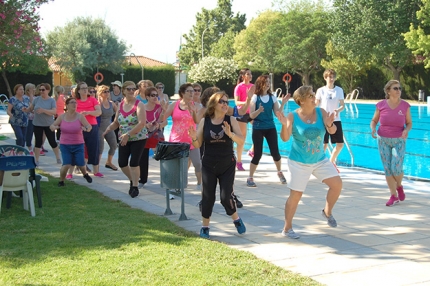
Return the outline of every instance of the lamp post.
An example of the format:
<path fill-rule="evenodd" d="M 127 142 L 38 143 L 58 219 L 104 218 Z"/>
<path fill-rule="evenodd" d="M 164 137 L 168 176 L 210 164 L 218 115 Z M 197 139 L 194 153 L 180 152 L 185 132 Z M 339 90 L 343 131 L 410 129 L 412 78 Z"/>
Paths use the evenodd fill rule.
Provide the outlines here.
<path fill-rule="evenodd" d="M 207 29 L 206 27 L 202 33 L 201 41 L 202 47 L 202 60 L 204 56 L 204 34 L 206 31 L 207 30 L 210 28 L 208 26 Z M 218 25 L 213 25 L 213 27 L 215 27 Z"/>
<path fill-rule="evenodd" d="M 144 78 L 144 68 L 142 64 L 141 64 L 139 60 L 134 53 L 130 53 L 130 60 L 129 65 L 131 65 L 131 56 L 134 56 L 139 64 L 141 68 L 141 77 L 143 81 Z"/>

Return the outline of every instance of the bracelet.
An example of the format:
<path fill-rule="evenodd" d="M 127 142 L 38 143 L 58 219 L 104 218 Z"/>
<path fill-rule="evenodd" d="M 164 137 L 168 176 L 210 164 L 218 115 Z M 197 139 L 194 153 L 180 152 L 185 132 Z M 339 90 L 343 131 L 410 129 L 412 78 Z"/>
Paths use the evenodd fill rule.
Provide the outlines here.
<path fill-rule="evenodd" d="M 328 126 L 326 125 L 327 128 L 332 128 L 334 124 L 332 122 L 331 126 Z"/>
<path fill-rule="evenodd" d="M 235 133 L 233 131 L 230 137 L 229 135 L 230 139 L 232 139 L 235 135 Z"/>
<path fill-rule="evenodd" d="M 194 139 L 192 139 L 192 142 L 194 142 L 198 141 L 198 138 Z"/>

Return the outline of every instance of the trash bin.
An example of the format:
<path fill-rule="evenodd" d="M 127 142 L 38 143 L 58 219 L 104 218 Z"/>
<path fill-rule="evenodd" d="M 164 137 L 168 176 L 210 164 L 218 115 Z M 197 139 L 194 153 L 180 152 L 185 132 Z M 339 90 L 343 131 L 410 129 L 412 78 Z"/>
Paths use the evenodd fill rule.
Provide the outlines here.
<path fill-rule="evenodd" d="M 425 93 L 424 95 L 424 90 L 419 90 L 418 99 L 418 101 L 424 101 Z"/>
<path fill-rule="evenodd" d="M 188 161 L 190 146 L 188 143 L 166 142 L 159 142 L 154 155 L 154 159 L 160 162 L 160 183 L 161 187 L 166 189 L 166 208 L 165 215 L 171 215 L 169 194 L 173 194 L 177 195 L 180 194 L 181 198 L 181 214 L 179 220 L 186 220 L 187 218 L 184 211 L 184 190 L 187 185 L 188 171 Z"/>

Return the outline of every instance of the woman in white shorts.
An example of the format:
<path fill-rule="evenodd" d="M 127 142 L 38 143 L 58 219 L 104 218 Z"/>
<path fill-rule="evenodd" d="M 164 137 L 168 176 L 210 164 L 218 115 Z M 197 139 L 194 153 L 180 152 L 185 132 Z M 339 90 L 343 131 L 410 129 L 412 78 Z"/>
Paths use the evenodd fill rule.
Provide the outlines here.
<path fill-rule="evenodd" d="M 335 167 L 326 157 L 323 146 L 323 140 L 326 130 L 331 134 L 336 133 L 336 125 L 333 124 L 334 118 L 334 113 L 330 115 L 323 109 L 316 107 L 315 96 L 311 86 L 302 86 L 294 92 L 293 97 L 299 108 L 285 116 L 280 112 L 277 113 L 279 121 L 282 123 L 281 136 L 282 141 L 288 141 L 292 135 L 293 139 L 288 165 L 290 172 L 289 189 L 290 187 L 290 195 L 285 204 L 285 224 L 281 235 L 296 239 L 300 237 L 292 228 L 292 221 L 296 211 L 297 207 L 311 175 L 313 175 L 329 187 L 326 198 L 326 203 L 324 209 L 320 212 L 330 227 L 336 227 L 337 223 L 332 214 L 332 210 L 342 190 L 342 181 Z"/>

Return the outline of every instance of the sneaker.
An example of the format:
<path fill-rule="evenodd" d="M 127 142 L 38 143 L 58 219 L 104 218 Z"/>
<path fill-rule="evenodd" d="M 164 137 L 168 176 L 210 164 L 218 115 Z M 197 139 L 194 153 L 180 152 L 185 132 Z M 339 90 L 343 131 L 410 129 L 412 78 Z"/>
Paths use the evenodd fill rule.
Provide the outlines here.
<path fill-rule="evenodd" d="M 174 195 L 169 193 L 169 200 L 171 200 L 175 199 L 175 196 Z"/>
<path fill-rule="evenodd" d="M 399 186 L 398 188 L 397 186 L 398 197 L 400 201 L 404 201 L 406 196 L 405 195 L 403 188 L 403 186 Z"/>
<path fill-rule="evenodd" d="M 202 210 L 202 201 L 200 200 L 198 204 L 198 206 L 201 214 Z"/>
<path fill-rule="evenodd" d="M 95 177 L 104 178 L 104 175 L 102 173 L 98 172 L 99 173 L 94 174 Z"/>
<path fill-rule="evenodd" d="M 236 228 L 238 233 L 241 234 L 242 234 L 246 232 L 246 228 L 241 218 L 240 218 L 237 220 L 233 221 L 234 224 Z"/>
<path fill-rule="evenodd" d="M 337 227 L 337 223 L 333 216 L 334 215 L 329 215 L 331 216 L 327 217 L 324 211 L 324 208 L 321 213 L 322 216 L 327 220 L 327 224 L 331 227 Z"/>
<path fill-rule="evenodd" d="M 93 180 L 92 179 L 87 172 L 84 176 L 84 177 L 88 183 L 92 183 Z"/>
<path fill-rule="evenodd" d="M 254 157 L 254 151 L 250 150 L 249 149 L 247 153 L 248 155 L 249 156 L 252 158 Z"/>
<path fill-rule="evenodd" d="M 209 233 L 209 227 L 202 227 L 200 231 L 200 237 L 207 239 L 209 239 L 210 238 Z"/>
<path fill-rule="evenodd" d="M 248 178 L 247 181 L 247 186 L 250 187 L 257 187 L 257 186 L 253 180 L 253 178 Z"/>
<path fill-rule="evenodd" d="M 45 156 L 46 155 L 44 151 L 42 150 L 40 150 L 40 154 L 38 155 L 43 156 Z"/>
<path fill-rule="evenodd" d="M 59 181 L 58 183 L 58 187 L 64 187 L 65 185 L 64 181 Z"/>
<path fill-rule="evenodd" d="M 394 205 L 395 204 L 399 203 L 399 198 L 393 195 L 391 195 L 390 199 L 386 202 L 386 206 L 390 207 Z"/>
<path fill-rule="evenodd" d="M 143 183 L 139 183 L 138 185 L 138 189 L 140 189 L 144 187 L 144 184 Z"/>
<path fill-rule="evenodd" d="M 300 235 L 296 234 L 292 228 L 287 231 L 285 231 L 283 230 L 281 234 L 282 234 L 282 236 L 288 237 L 294 239 L 299 239 L 300 237 Z"/>
<path fill-rule="evenodd" d="M 129 191 L 129 195 L 133 198 L 137 197 L 139 194 L 139 192 L 138 187 L 136 187 L 132 186 Z"/>
<path fill-rule="evenodd" d="M 34 156 L 34 153 L 35 152 L 31 151 L 29 152 L 30 156 Z"/>
<path fill-rule="evenodd" d="M 67 180 L 73 180 L 73 175 L 71 174 L 67 174 L 66 177 Z"/>
<path fill-rule="evenodd" d="M 232 194 L 233 199 L 236 203 L 237 208 L 241 208 L 243 207 L 243 203 L 240 201 L 239 200 L 237 196 L 233 193 Z"/>
<path fill-rule="evenodd" d="M 236 165 L 238 171 L 245 171 L 245 169 L 243 167 L 242 162 L 237 162 Z"/>
<path fill-rule="evenodd" d="M 199 191 L 203 188 L 201 188 L 201 184 L 197 184 L 196 186 L 196 190 L 200 190 Z"/>
<path fill-rule="evenodd" d="M 277 173 L 277 174 L 279 178 L 281 183 L 283 184 L 287 184 L 287 181 L 284 176 L 282 172 L 281 171 Z"/>

